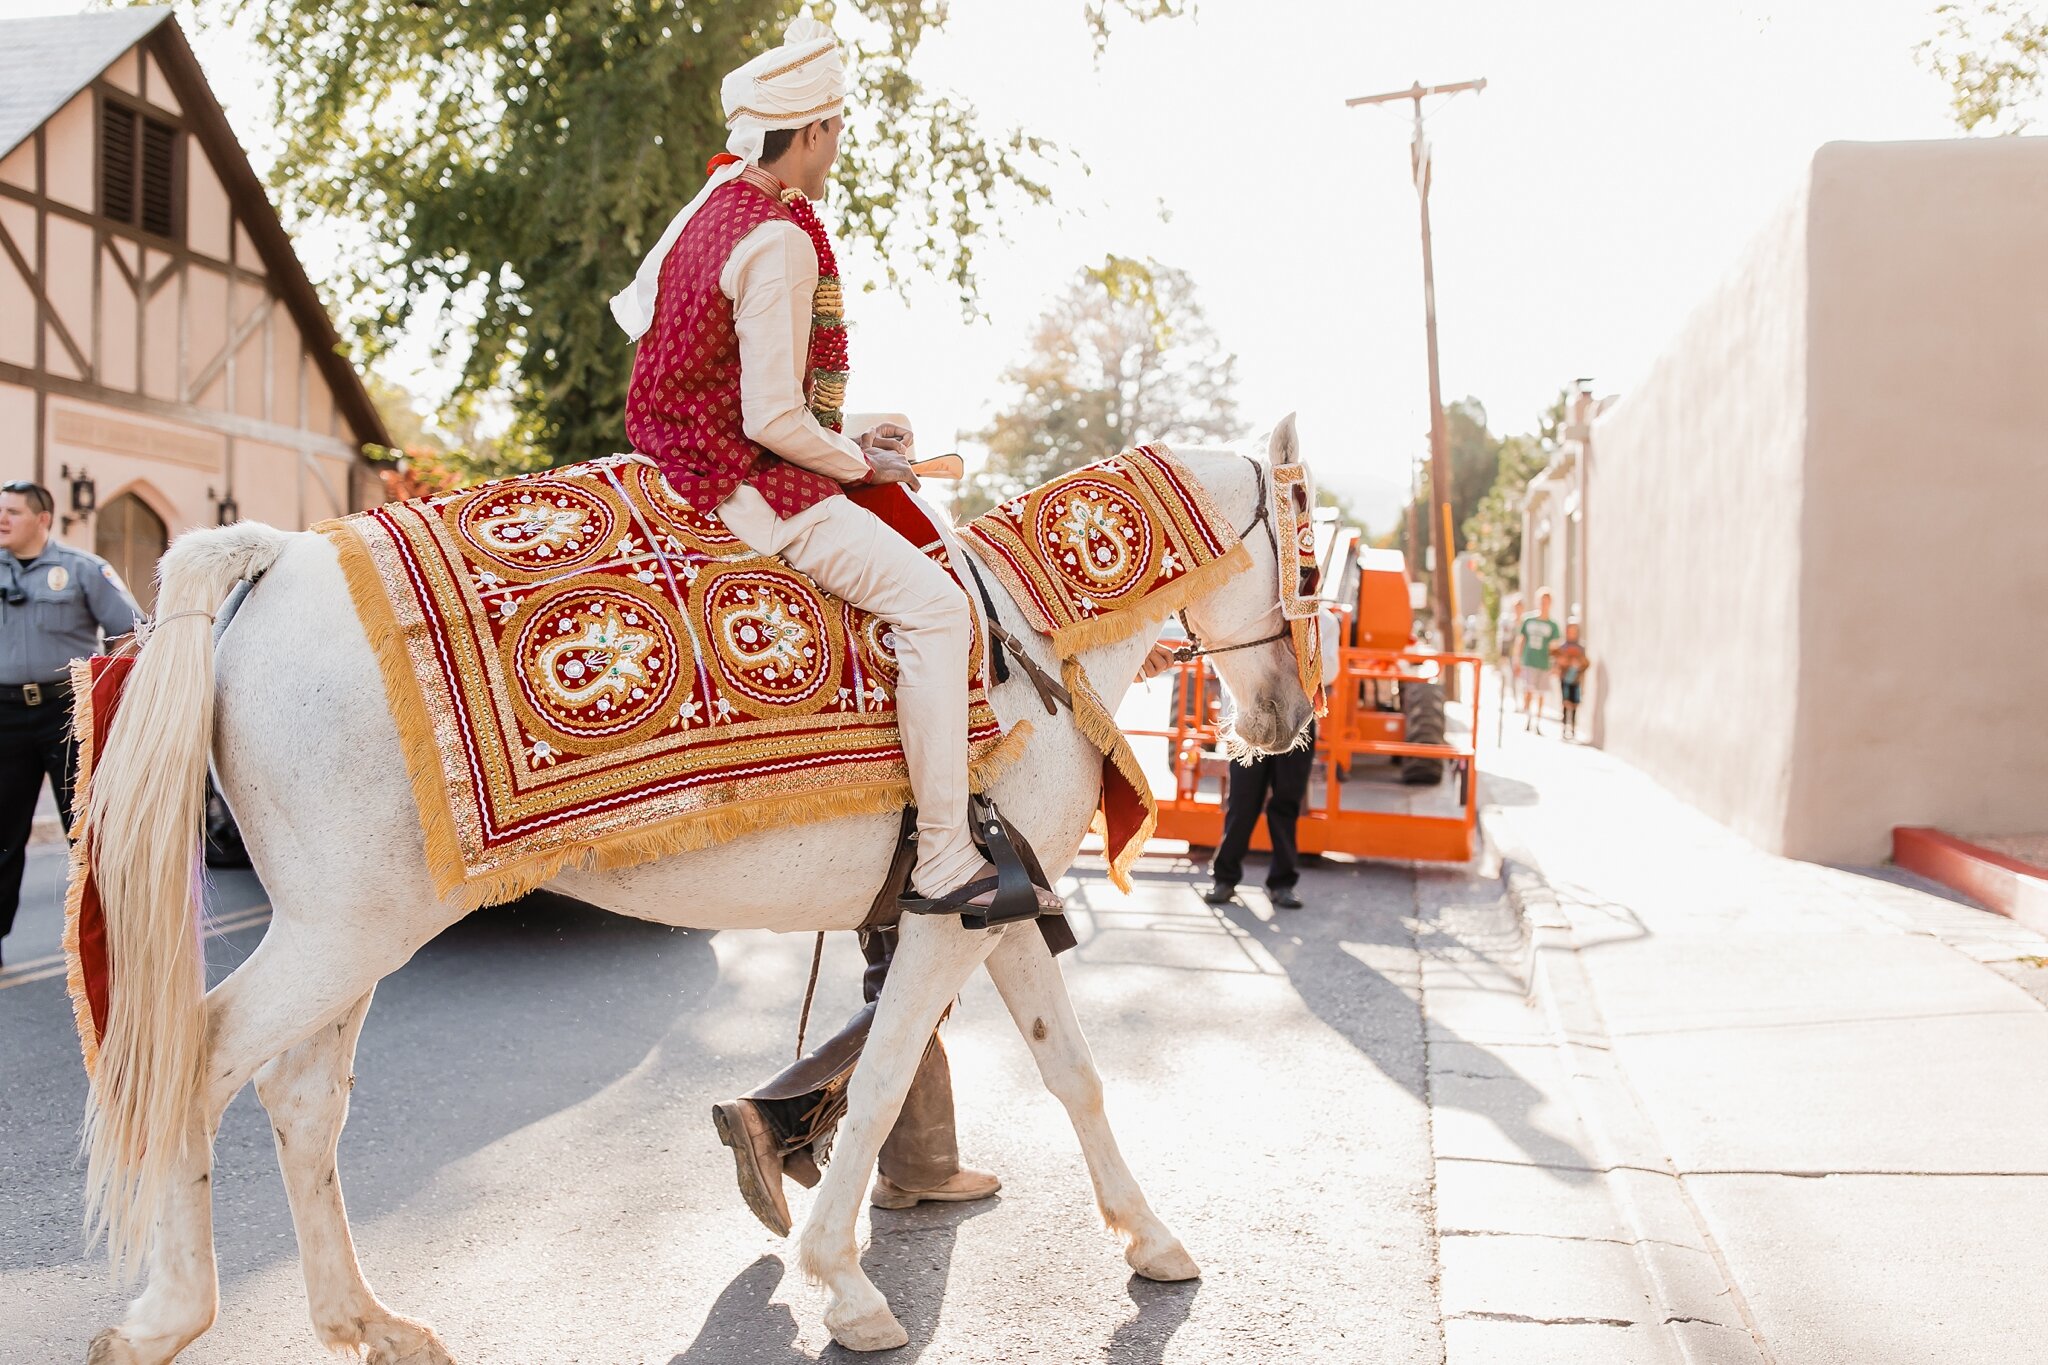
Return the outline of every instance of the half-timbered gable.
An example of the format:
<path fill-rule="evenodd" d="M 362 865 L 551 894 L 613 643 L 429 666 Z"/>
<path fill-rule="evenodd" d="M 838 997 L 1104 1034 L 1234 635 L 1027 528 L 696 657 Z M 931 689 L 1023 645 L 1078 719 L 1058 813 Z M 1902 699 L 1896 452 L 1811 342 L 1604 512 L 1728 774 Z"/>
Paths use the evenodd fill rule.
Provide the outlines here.
<path fill-rule="evenodd" d="M 134 8 L 0 23 L 0 478 L 34 478 L 55 492 L 63 538 L 107 555 L 141 594 L 167 535 L 243 516 L 293 529 L 382 500 L 381 488 L 362 452 L 389 439 L 259 179 L 255 175 L 169 8 Z"/>

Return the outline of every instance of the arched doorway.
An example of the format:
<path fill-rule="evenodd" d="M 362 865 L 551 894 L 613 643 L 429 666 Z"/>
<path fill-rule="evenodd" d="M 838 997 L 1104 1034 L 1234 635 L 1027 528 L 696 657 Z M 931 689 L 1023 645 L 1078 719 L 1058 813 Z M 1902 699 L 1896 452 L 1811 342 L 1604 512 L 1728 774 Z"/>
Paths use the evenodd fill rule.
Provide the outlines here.
<path fill-rule="evenodd" d="M 145 612 L 153 611 L 156 588 L 155 575 L 157 563 L 169 545 L 166 524 L 138 495 L 125 492 L 99 508 L 95 516 L 95 552 L 109 562 L 127 585 Z"/>

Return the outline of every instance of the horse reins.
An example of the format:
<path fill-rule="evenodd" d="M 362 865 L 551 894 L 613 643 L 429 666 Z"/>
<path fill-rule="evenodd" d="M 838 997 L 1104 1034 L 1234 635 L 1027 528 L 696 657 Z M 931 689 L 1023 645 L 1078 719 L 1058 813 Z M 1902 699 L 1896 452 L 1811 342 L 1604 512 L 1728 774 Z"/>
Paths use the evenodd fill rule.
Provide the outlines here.
<path fill-rule="evenodd" d="M 1212 646 L 1204 646 L 1183 609 L 1175 613 L 1187 635 L 1189 643 L 1175 649 L 1171 656 L 1178 662 L 1259 646 L 1291 638 L 1291 625 L 1284 620 L 1280 630 L 1266 637 L 1235 644 Z M 1255 529 L 1263 525 L 1273 546 L 1277 564 L 1282 559 L 1277 533 L 1273 526 L 1267 492 L 1264 466 L 1251 456 L 1241 456 L 1253 467 L 1256 483 L 1256 509 L 1253 519 L 1240 534 L 1240 542 L 1247 540 Z"/>

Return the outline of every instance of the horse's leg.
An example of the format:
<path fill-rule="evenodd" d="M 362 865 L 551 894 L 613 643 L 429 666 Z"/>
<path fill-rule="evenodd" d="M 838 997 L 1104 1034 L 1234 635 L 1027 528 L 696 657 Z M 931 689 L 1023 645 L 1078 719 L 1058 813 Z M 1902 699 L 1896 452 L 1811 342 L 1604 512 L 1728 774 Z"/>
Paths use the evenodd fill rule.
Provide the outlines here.
<path fill-rule="evenodd" d="M 368 1365 L 449 1365 L 451 1359 L 430 1328 L 397 1315 L 379 1301 L 364 1279 L 356 1257 L 338 1178 L 336 1148 L 347 1116 L 355 1048 L 372 997 L 366 994 L 340 1017 L 262 1067 L 254 1077 L 258 1096 L 271 1117 L 279 1160 L 297 1234 L 313 1326 L 322 1344 L 335 1351 L 364 1352 Z"/>
<path fill-rule="evenodd" d="M 145 1266 L 146 1287 L 129 1306 L 119 1327 L 102 1329 L 88 1346 L 87 1365 L 165 1365 L 212 1325 L 218 1310 L 217 1275 L 212 1232 L 211 1147 L 221 1110 L 211 1109 L 204 1115 L 195 1114 L 185 1140 L 185 1158 L 157 1208 L 158 1232 Z"/>
<path fill-rule="evenodd" d="M 262 942 L 248 959 L 206 997 L 206 1090 L 187 1143 L 184 1165 L 158 1209 L 156 1238 L 148 1261 L 146 1285 L 117 1326 L 96 1335 L 87 1355 L 88 1365 L 165 1365 L 212 1324 L 219 1303 L 212 1230 L 211 1145 L 225 1107 L 262 1065 L 336 1019 L 441 926 L 403 923 L 411 937 L 400 937 L 402 916 L 394 905 L 381 939 L 372 919 L 344 924 L 295 922 L 283 898 L 273 898 L 279 908 Z M 320 906 L 325 909 L 343 894 L 335 890 Z"/>
<path fill-rule="evenodd" d="M 987 961 L 987 969 L 1030 1048 L 1048 1090 L 1064 1105 L 1078 1135 L 1104 1221 L 1126 1241 L 1126 1260 L 1139 1275 L 1152 1280 L 1175 1281 L 1196 1278 L 1200 1271 L 1181 1243 L 1152 1210 L 1119 1149 L 1104 1112 L 1102 1084 L 1057 965 L 1039 932 L 1007 933 Z"/>
<path fill-rule="evenodd" d="M 881 1147 L 897 1116 L 934 1026 L 998 935 L 965 929 L 951 916 L 905 916 L 900 941 L 860 1062 L 849 1084 L 848 1103 L 819 1192 L 799 1239 L 798 1260 L 806 1275 L 825 1284 L 830 1298 L 824 1322 L 840 1345 L 856 1351 L 884 1350 L 906 1344 L 909 1339 L 881 1294 L 860 1268 L 856 1229 L 859 1207 Z"/>

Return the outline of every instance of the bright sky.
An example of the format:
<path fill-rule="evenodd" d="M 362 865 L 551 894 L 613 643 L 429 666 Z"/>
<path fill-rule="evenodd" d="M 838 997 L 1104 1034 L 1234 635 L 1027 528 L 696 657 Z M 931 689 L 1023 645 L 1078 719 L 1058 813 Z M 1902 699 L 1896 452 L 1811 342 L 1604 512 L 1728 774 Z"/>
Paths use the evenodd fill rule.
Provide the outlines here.
<path fill-rule="evenodd" d="M 1437 167 L 1432 202 L 1444 395 L 1482 398 L 1498 431 L 1524 430 L 1568 380 L 1593 375 L 1601 392 L 1625 391 L 1790 189 L 1821 142 L 1949 136 L 1942 88 L 1914 61 L 1913 46 L 1932 31 L 1935 0 L 1793 0 L 1695 4 L 1662 0 L 1200 0 L 1197 19 L 1141 26 L 1123 21 L 1098 68 L 1075 0 L 953 0 L 951 24 L 918 55 L 921 75 L 976 102 L 991 130 L 1019 124 L 1073 149 L 1092 172 L 1062 179 L 1056 207 L 1012 217 L 1009 240 L 979 250 L 985 318 L 968 323 L 943 284 L 849 298 L 856 373 L 849 407 L 907 411 L 931 455 L 983 423 L 1038 311 L 1078 270 L 1109 252 L 1152 257 L 1190 271 L 1214 328 L 1239 357 L 1241 411 L 1258 428 L 1298 409 L 1308 460 L 1382 526 L 1407 488 L 1409 461 L 1426 450 L 1427 412 L 1416 202 L 1408 177 L 1408 105 L 1346 110 L 1347 96 L 1484 76 L 1488 89 L 1429 107 Z M 257 146 L 269 105 L 247 50 L 227 34 L 199 34 L 195 43 L 233 120 Z M 395 378 L 429 390 L 438 381 L 420 344 L 404 348 Z M 77 4 L 0 0 L 0 15 L 65 12 Z"/>

